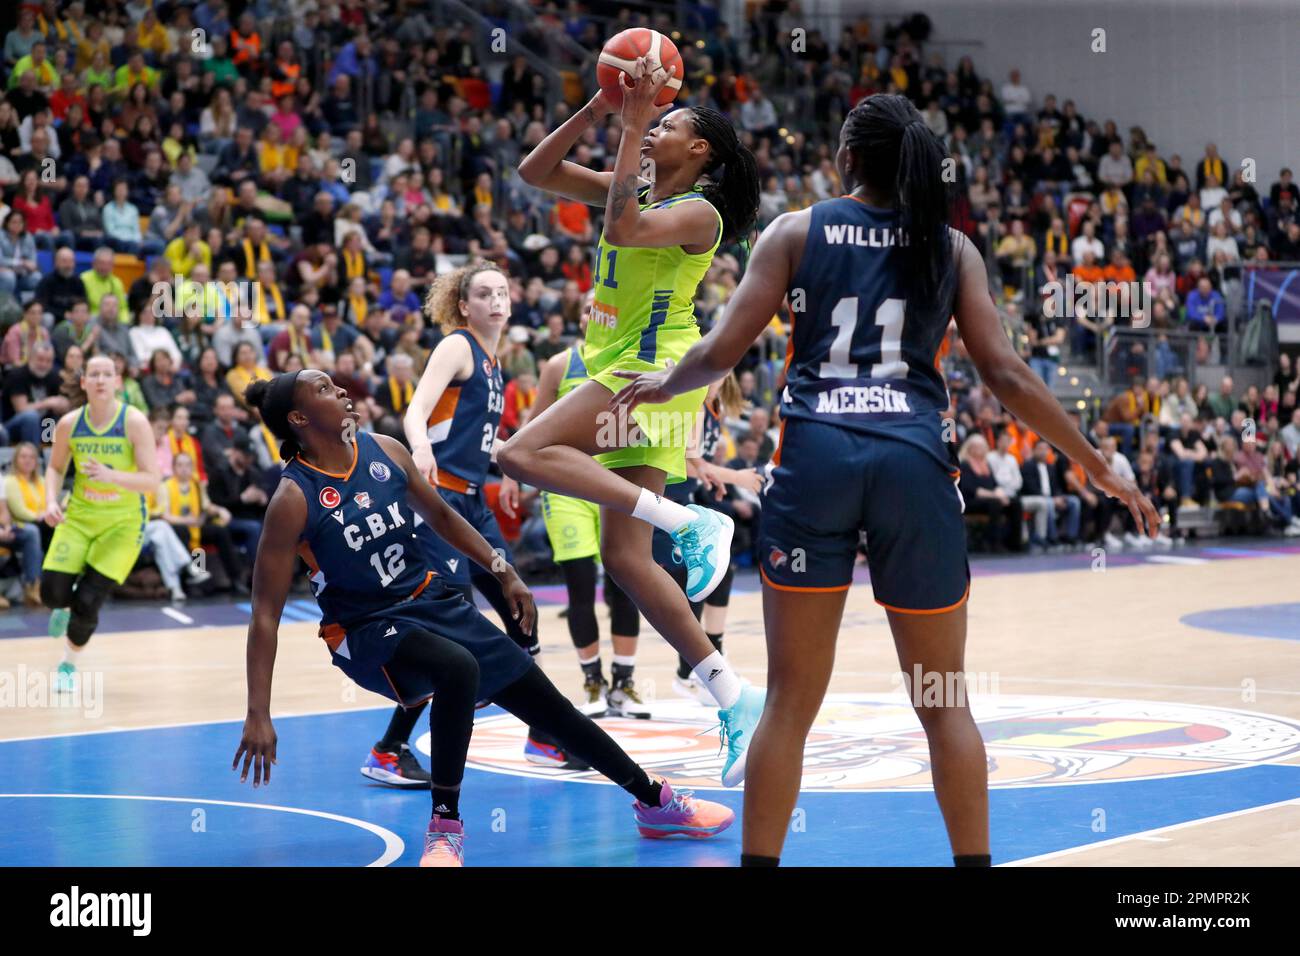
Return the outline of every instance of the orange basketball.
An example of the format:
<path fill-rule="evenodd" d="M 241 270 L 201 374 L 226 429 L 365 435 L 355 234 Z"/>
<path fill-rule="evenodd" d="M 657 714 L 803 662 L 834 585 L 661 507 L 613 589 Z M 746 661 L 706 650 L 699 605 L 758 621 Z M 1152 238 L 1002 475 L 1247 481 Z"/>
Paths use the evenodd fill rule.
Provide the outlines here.
<path fill-rule="evenodd" d="M 656 99 L 656 105 L 665 106 L 673 101 L 681 87 L 683 68 L 681 55 L 671 39 L 650 28 L 632 28 L 617 34 L 606 43 L 598 59 L 597 78 L 599 85 L 613 105 L 621 107 L 623 95 L 622 75 L 634 76 L 637 57 L 646 57 L 653 76 L 657 77 L 656 71 L 666 71 L 675 67 L 675 71 Z"/>

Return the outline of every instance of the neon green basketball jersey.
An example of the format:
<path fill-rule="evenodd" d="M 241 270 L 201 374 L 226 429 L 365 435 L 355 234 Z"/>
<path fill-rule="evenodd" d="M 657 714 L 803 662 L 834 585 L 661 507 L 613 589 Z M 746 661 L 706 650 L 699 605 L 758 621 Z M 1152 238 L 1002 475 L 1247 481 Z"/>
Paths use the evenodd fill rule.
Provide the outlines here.
<path fill-rule="evenodd" d="M 114 484 L 93 481 L 85 475 L 85 460 L 93 459 L 116 471 L 133 472 L 137 470 L 134 447 L 126 432 L 127 404 L 119 402 L 117 411 L 108 427 L 98 432 L 93 429 L 88 415 L 89 405 L 84 406 L 76 420 L 70 442 L 71 456 L 76 469 L 73 492 L 68 509 L 93 516 L 113 518 L 143 513 L 143 496 L 137 492 L 128 491 Z"/>
<path fill-rule="evenodd" d="M 564 375 L 557 386 L 556 402 L 588 379 L 587 369 L 582 357 L 582 345 L 577 343 L 565 350 L 565 368 Z"/>
<path fill-rule="evenodd" d="M 708 270 L 721 239 L 722 221 L 718 214 L 718 234 L 711 248 L 700 254 L 687 254 L 680 245 L 656 248 L 611 245 L 602 232 L 597 249 L 593 280 L 595 293 L 582 356 L 590 375 L 594 377 L 627 356 L 662 367 L 663 358 L 680 359 L 680 355 L 660 356 L 659 337 L 680 342 L 682 337 L 670 334 L 684 330 L 697 330 L 693 301 L 698 285 Z M 684 202 L 708 202 L 697 189 L 649 204 L 644 201 L 651 189 L 647 184 L 637 194 L 640 211 L 665 209 Z"/>

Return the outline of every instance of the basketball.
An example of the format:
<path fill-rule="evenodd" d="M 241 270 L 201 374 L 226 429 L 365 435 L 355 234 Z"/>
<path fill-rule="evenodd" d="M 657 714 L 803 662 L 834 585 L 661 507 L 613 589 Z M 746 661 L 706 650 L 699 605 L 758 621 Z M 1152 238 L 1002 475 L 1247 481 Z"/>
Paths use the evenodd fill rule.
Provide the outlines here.
<path fill-rule="evenodd" d="M 675 73 L 668 81 L 655 100 L 656 106 L 666 106 L 674 100 L 682 86 L 681 77 L 683 70 L 682 58 L 676 46 L 670 38 L 654 30 L 646 28 L 632 28 L 615 35 L 605 44 L 598 59 L 597 78 L 599 86 L 614 105 L 621 106 L 623 97 L 622 80 L 624 74 L 635 78 L 637 57 L 646 57 L 654 78 L 658 79 L 660 72 L 675 69 Z"/>

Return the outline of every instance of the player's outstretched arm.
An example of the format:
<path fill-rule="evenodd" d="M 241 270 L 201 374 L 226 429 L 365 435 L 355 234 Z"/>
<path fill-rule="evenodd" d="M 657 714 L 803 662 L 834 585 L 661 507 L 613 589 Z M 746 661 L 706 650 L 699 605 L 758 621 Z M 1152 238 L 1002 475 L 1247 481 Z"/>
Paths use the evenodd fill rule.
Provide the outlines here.
<path fill-rule="evenodd" d="M 306 524 L 307 505 L 301 490 L 292 480 L 282 479 L 268 506 L 254 564 L 252 584 L 252 619 L 249 627 L 246 656 L 248 707 L 242 738 L 231 768 L 237 767 L 243 758 L 240 782 L 247 781 L 250 764 L 253 768 L 253 786 L 269 783 L 271 764 L 275 762 L 277 741 L 269 713 L 273 672 L 278 640 L 278 626 L 288 595 L 297 559 L 297 544 Z"/>
<path fill-rule="evenodd" d="M 611 113 L 613 108 L 600 90 L 588 103 L 552 132 L 519 163 L 518 171 L 524 182 L 549 192 L 593 206 L 604 206 L 613 174 L 589 169 L 563 159 L 585 131 Z"/>
<path fill-rule="evenodd" d="M 1155 538 L 1160 526 L 1160 518 L 1148 499 L 1134 483 L 1116 475 L 1099 452 L 1092 447 L 1066 416 L 1059 403 L 1042 381 L 1015 352 L 1003 330 L 988 290 L 985 264 L 975 246 L 957 233 L 952 239 L 957 248 L 958 287 L 954 315 L 964 344 L 982 380 L 1001 403 L 1072 460 L 1080 463 L 1098 488 L 1123 502 L 1130 510 L 1138 526 Z"/>
<path fill-rule="evenodd" d="M 420 477 L 410 453 L 397 441 L 387 436 L 373 435 L 388 456 L 404 470 L 408 484 L 407 498 L 410 505 L 429 525 L 436 534 L 458 551 L 498 578 L 516 619 L 527 634 L 531 632 L 536 613 L 533 597 L 511 565 L 493 549 L 483 536 L 443 500 L 434 487 Z"/>

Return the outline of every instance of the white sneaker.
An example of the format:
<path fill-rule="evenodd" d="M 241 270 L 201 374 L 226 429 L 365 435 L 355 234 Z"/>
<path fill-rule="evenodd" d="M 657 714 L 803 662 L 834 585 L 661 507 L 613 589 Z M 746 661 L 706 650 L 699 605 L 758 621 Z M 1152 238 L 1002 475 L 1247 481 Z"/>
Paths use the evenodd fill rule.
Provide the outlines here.
<path fill-rule="evenodd" d="M 1300 536 L 1300 526 L 1293 522 L 1284 529 L 1283 534 L 1286 537 L 1293 537 Z"/>
<path fill-rule="evenodd" d="M 1173 545 L 1173 541 L 1171 537 L 1162 531 L 1154 542 L 1156 546 L 1162 549 L 1170 549 Z"/>
<path fill-rule="evenodd" d="M 645 719 L 650 717 L 650 710 L 644 703 L 637 690 L 633 681 L 629 679 L 624 681 L 617 682 L 610 687 L 606 696 L 607 716 L 618 716 Z"/>
<path fill-rule="evenodd" d="M 191 568 L 188 574 L 189 582 L 193 585 L 201 585 L 211 580 L 213 574 L 205 569 L 201 570 L 196 570 Z"/>
<path fill-rule="evenodd" d="M 608 690 L 608 684 L 603 678 L 599 681 L 589 680 L 584 682 L 582 702 L 577 705 L 578 710 L 586 716 L 591 717 L 605 714 L 607 707 L 605 697 Z"/>
<path fill-rule="evenodd" d="M 684 678 L 674 674 L 672 685 L 673 691 L 680 696 L 694 700 L 705 706 L 716 707 L 716 703 L 712 696 L 694 674 Z"/>
<path fill-rule="evenodd" d="M 1119 551 L 1123 549 L 1123 542 L 1112 533 L 1108 532 L 1103 536 L 1103 544 L 1106 549 L 1110 550 Z"/>
<path fill-rule="evenodd" d="M 169 588 L 170 599 L 172 603 L 184 603 L 187 598 L 186 594 L 181 585 L 177 584 Z"/>

